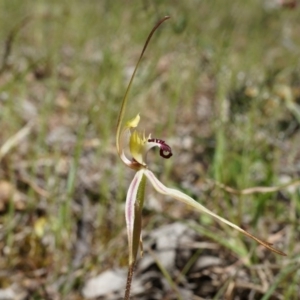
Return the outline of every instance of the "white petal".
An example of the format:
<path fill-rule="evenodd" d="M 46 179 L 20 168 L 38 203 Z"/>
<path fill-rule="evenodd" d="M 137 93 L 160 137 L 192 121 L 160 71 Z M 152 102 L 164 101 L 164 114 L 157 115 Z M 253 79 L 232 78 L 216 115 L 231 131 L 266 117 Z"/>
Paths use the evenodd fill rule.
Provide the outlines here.
<path fill-rule="evenodd" d="M 128 238 L 129 250 L 129 264 L 130 264 L 134 261 L 133 254 L 133 232 L 134 228 L 135 210 L 135 204 L 137 196 L 138 189 L 144 173 L 144 169 L 139 170 L 141 171 L 136 172 L 136 173 L 129 187 L 127 194 L 125 208 L 125 214 L 127 229 Z"/>
<path fill-rule="evenodd" d="M 145 170 L 144 173 L 150 181 L 157 192 L 166 195 L 170 196 L 180 201 L 193 207 L 199 211 L 205 213 L 232 227 L 247 236 L 253 239 L 270 250 L 276 253 L 282 255 L 286 255 L 282 252 L 272 247 L 270 243 L 262 241 L 249 233 L 238 226 L 223 218 L 214 213 L 196 201 L 192 198 L 185 194 L 180 191 L 174 189 L 168 188 L 161 183 L 150 170 Z"/>
<path fill-rule="evenodd" d="M 124 164 L 132 169 L 136 170 L 139 169 L 139 164 L 131 160 L 126 156 L 125 151 L 125 144 L 126 146 L 129 142 L 129 141 L 131 134 L 130 129 L 127 127 L 125 127 L 122 131 L 120 135 L 119 141 L 118 146 L 119 144 L 118 153 L 119 155 Z"/>

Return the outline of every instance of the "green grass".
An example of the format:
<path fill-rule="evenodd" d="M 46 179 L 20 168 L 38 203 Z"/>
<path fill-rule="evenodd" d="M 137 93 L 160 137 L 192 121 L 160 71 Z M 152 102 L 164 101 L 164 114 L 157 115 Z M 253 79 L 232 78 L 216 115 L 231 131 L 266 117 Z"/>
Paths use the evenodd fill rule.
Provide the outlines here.
<path fill-rule="evenodd" d="M 299 9 L 264 10 L 261 1 L 177 1 L 135 1 L 124 4 L 113 1 L 19 1 L 5 0 L 0 2 L 0 70 L 7 38 L 26 16 L 29 21 L 14 33 L 10 54 L 0 78 L 0 147 L 30 121 L 34 122 L 31 132 L 0 160 L 0 181 L 7 181 L 26 198 L 25 208 L 19 209 L 11 201 L 1 213 L 0 244 L 1 253 L 0 268 L 5 273 L 0 279 L 0 288 L 14 283 L 14 273 L 21 272 L 23 278 L 35 278 L 35 270 L 45 270 L 45 287 L 55 284 L 57 295 L 71 295 L 69 299 L 80 299 L 80 288 L 88 276 L 114 266 L 124 266 L 127 262 L 127 247 L 123 206 L 127 188 L 133 173 L 124 169 L 116 154 L 115 145 L 116 122 L 120 104 L 131 74 L 149 30 L 158 19 L 167 14 L 172 18 L 162 26 L 154 37 L 139 70 L 131 92 L 128 113 L 129 119 L 140 112 L 142 119 L 141 127 L 156 137 L 168 140 L 173 147 L 174 159 L 162 162 L 158 156 L 149 155 L 150 166 L 169 186 L 175 186 L 199 197 L 199 201 L 224 217 L 245 227 L 252 233 L 266 240 L 272 232 L 282 231 L 278 246 L 288 254 L 288 258 L 267 255 L 262 261 L 256 252 L 257 244 L 202 216 L 188 215 L 198 221 L 199 227 L 195 229 L 208 239 L 217 241 L 223 249 L 240 258 L 251 252 L 246 268 L 256 264 L 275 264 L 280 271 L 264 299 L 280 299 L 275 295 L 282 295 L 283 299 L 298 299 L 299 293 L 297 286 L 300 279 L 293 266 L 298 263 L 300 198 L 298 189 L 274 193 L 239 196 L 229 194 L 217 187 L 207 187 L 203 179 L 210 178 L 237 189 L 259 186 L 279 186 L 284 175 L 291 181 L 299 178 L 299 133 L 300 69 L 299 53 L 300 37 Z M 33 299 L 43 299 L 43 287 L 35 288 Z M 89 248 L 81 253 L 76 246 L 82 240 Z M 191 138 L 191 146 L 185 146 L 182 142 L 186 137 Z M 172 210 L 164 218 L 165 222 L 172 220 Z M 145 232 L 152 226 L 150 221 L 144 228 Z M 44 190 L 47 194 L 40 193 L 36 186 Z M 182 220 L 186 222 L 186 213 L 182 213 Z M 286 91 L 291 92 L 292 98 L 288 98 Z"/>

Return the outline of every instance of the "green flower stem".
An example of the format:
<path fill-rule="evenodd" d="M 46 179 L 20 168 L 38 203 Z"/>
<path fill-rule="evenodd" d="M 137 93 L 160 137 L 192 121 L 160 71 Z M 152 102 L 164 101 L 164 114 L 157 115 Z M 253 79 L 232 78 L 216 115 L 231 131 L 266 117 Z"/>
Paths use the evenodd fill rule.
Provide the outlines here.
<path fill-rule="evenodd" d="M 124 298 L 124 300 L 129 300 L 130 298 L 131 285 L 134 271 L 135 263 L 132 263 L 128 268 L 128 272 L 126 286 Z"/>

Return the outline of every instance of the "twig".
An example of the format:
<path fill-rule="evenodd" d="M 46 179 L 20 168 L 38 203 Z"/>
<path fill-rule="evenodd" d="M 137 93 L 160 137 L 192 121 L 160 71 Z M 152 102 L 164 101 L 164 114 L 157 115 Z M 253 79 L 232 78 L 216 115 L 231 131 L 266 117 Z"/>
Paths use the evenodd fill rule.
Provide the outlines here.
<path fill-rule="evenodd" d="M 14 147 L 18 145 L 26 136 L 28 136 L 32 129 L 34 122 L 32 121 L 30 121 L 20 130 L 6 141 L 0 148 L 0 162 L 6 154 Z"/>
<path fill-rule="evenodd" d="M 11 53 L 13 44 L 17 34 L 22 28 L 25 25 L 31 20 L 31 16 L 27 16 L 21 20 L 22 21 L 12 28 L 7 37 L 4 44 L 4 51 L 2 59 L 2 61 L 0 69 L 0 75 L 5 71 L 8 65 L 8 59 Z"/>
<path fill-rule="evenodd" d="M 295 187 L 300 186 L 300 180 L 296 180 L 285 184 L 273 187 L 261 187 L 261 186 L 249 188 L 241 190 L 237 190 L 219 182 L 208 179 L 207 182 L 212 183 L 217 186 L 229 193 L 237 195 L 247 195 L 257 193 L 268 193 L 277 192 L 277 191 L 291 187 Z"/>
<path fill-rule="evenodd" d="M 50 197 L 50 195 L 47 191 L 40 187 L 39 187 L 37 183 L 36 183 L 28 177 L 26 177 L 22 175 L 20 175 L 20 180 L 25 183 L 29 185 L 32 189 L 33 190 L 38 194 L 43 197 L 48 198 Z"/>

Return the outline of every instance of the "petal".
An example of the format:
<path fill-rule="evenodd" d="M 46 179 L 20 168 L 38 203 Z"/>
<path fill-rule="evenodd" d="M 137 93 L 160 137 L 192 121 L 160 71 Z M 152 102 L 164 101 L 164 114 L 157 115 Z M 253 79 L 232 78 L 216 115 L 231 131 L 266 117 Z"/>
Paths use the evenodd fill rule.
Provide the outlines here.
<path fill-rule="evenodd" d="M 135 261 L 135 257 L 134 253 L 138 252 L 137 251 L 134 247 L 134 232 L 135 210 L 135 204 L 137 197 L 138 189 L 140 185 L 142 178 L 144 174 L 144 169 L 139 170 L 141 171 L 136 172 L 136 173 L 129 187 L 127 194 L 125 208 L 125 214 L 127 229 L 128 238 L 129 250 L 129 263 L 130 265 Z"/>
<path fill-rule="evenodd" d="M 120 136 L 120 140 L 118 144 L 119 146 L 118 152 L 119 156 L 125 165 L 135 170 L 137 170 L 141 167 L 140 166 L 136 161 L 130 160 L 125 154 L 125 150 L 124 152 L 125 146 L 126 145 L 127 145 L 130 139 L 131 135 L 130 131 L 130 127 L 128 127 L 126 126 L 122 131 Z"/>
<path fill-rule="evenodd" d="M 126 127 L 129 128 L 136 128 L 138 125 L 140 120 L 140 116 L 138 113 L 137 116 L 130 120 L 126 122 Z"/>
<path fill-rule="evenodd" d="M 207 213 L 207 214 L 232 227 L 247 236 L 253 239 L 265 247 L 274 252 L 281 255 L 285 256 L 286 254 L 272 247 L 270 243 L 262 241 L 249 233 L 238 226 L 221 217 L 209 210 L 189 196 L 177 190 L 168 188 L 161 183 L 150 170 L 145 170 L 145 174 L 152 184 L 156 191 L 162 194 L 170 196 L 176 199 L 197 209 L 198 211 Z"/>
<path fill-rule="evenodd" d="M 138 132 L 134 131 L 135 132 L 131 133 L 131 129 L 137 127 L 140 121 L 140 115 L 138 114 L 137 116 L 130 120 L 126 122 L 125 126 L 122 130 L 120 135 L 119 144 L 118 142 L 119 147 L 118 152 L 120 157 L 125 164 L 131 168 L 136 170 L 140 168 L 140 165 L 146 166 L 144 159 L 143 151 L 145 143 L 146 143 L 146 139 L 140 136 Z M 135 160 L 131 160 L 126 157 L 124 149 L 129 144 L 131 154 L 134 159 Z"/>
<path fill-rule="evenodd" d="M 145 156 L 146 152 L 144 150 L 146 142 L 146 141 L 147 140 L 140 136 L 140 134 L 136 131 L 134 131 L 131 135 L 129 144 L 130 152 L 133 158 L 140 164 L 144 166 L 146 166 L 145 160 Z"/>
<path fill-rule="evenodd" d="M 149 150 L 154 147 L 159 147 L 160 149 L 160 156 L 167 159 L 171 157 L 173 154 L 170 146 L 166 144 L 164 140 L 152 138 L 150 134 L 148 138 L 146 138 L 144 133 L 143 135 L 136 131 L 135 131 L 131 134 L 129 143 L 131 155 L 133 156 L 134 160 L 138 162 L 141 165 L 145 167 L 146 165 L 146 157 Z"/>
<path fill-rule="evenodd" d="M 127 145 L 130 138 L 131 133 L 129 128 L 125 127 L 122 131 L 120 137 L 120 144 L 119 142 L 120 147 L 120 151 L 119 155 L 122 160 L 126 165 L 130 165 L 131 161 L 126 157 L 124 149 L 125 149 L 125 145 Z"/>
<path fill-rule="evenodd" d="M 147 147 L 147 151 L 153 147 L 157 146 L 158 147 L 160 148 L 160 156 L 161 156 L 166 159 L 170 158 L 173 154 L 172 153 L 171 147 L 164 142 L 166 141 L 159 139 L 151 138 L 151 135 L 148 139 Z"/>

